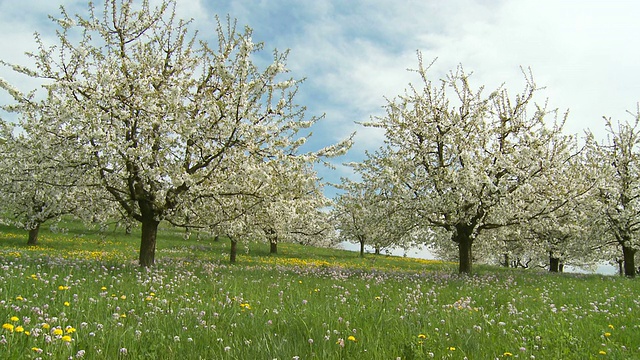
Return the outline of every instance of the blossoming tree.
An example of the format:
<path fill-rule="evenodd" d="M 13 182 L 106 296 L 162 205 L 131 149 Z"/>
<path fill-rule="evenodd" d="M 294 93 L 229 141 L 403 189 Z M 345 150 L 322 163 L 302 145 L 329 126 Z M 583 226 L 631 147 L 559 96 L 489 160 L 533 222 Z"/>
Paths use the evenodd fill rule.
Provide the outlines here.
<path fill-rule="evenodd" d="M 553 112 L 533 103 L 533 97 L 538 89 L 529 73 L 525 73 L 526 84 L 524 90 L 513 98 L 501 87 L 487 95 L 471 87 L 469 76 L 460 66 L 436 84 L 431 81 L 419 55 L 418 75 L 422 78 L 422 89 L 412 85 L 406 93 L 388 102 L 386 115 L 374 119 L 365 125 L 384 129 L 386 136 L 386 149 L 383 153 L 389 168 L 379 171 L 378 176 L 396 185 L 397 194 L 420 219 L 422 226 L 443 229 L 458 247 L 459 271 L 466 274 L 472 272 L 472 246 L 479 234 L 489 230 L 526 221 L 554 211 L 566 203 L 565 195 L 571 191 L 555 181 L 554 174 L 571 155 L 572 139 L 561 134 L 563 121 L 558 121 Z M 550 114 L 554 121 L 548 125 Z"/>
<path fill-rule="evenodd" d="M 106 0 L 101 12 L 90 3 L 88 15 L 69 16 L 62 7 L 60 19 L 53 19 L 59 27 L 57 44 L 49 47 L 36 35 L 39 51 L 31 55 L 36 64 L 35 70 L 11 64 L 17 72 L 46 80 L 47 100 L 39 100 L 36 96 L 19 94 L 5 84 L 19 104 L 12 108 L 18 112 L 34 104 L 49 115 L 46 121 L 58 130 L 56 136 L 66 136 L 75 139 L 67 145 L 74 148 L 73 158 L 90 164 L 96 180 L 128 217 L 139 222 L 142 228 L 139 261 L 142 266 L 153 265 L 158 224 L 163 220 L 185 227 L 195 218 L 205 222 L 206 216 L 194 206 L 203 200 L 246 195 L 255 191 L 259 180 L 247 181 L 251 186 L 247 188 L 229 182 L 230 174 L 241 172 L 251 177 L 260 173 L 259 165 L 267 158 L 288 154 L 296 155 L 305 138 L 299 132 L 315 123 L 319 118 L 305 119 L 304 108 L 293 102 L 300 81 L 285 77 L 287 52 L 274 52 L 272 63 L 262 70 L 253 63 L 254 55 L 262 49 L 262 44 L 253 44 L 251 29 L 238 30 L 232 21 L 219 22 L 216 31 L 218 43 L 211 45 L 190 32 L 190 22 L 175 18 L 175 0 L 166 0 L 154 8 L 145 0 L 137 8 L 133 0 Z M 317 156 L 330 156 L 346 151 L 346 142 L 318 152 Z M 37 134 L 42 141 L 48 141 L 52 134 Z"/>
<path fill-rule="evenodd" d="M 634 277 L 636 273 L 635 260 L 635 255 L 640 246 L 640 108 L 633 115 L 635 121 L 615 124 L 610 118 L 605 118 L 605 125 L 609 135 L 608 141 L 597 144 L 590 133 L 590 164 L 592 168 L 598 169 L 599 179 L 594 196 L 597 203 L 597 215 L 593 217 L 601 226 L 602 233 L 605 240 L 608 233 L 613 240 L 613 244 L 621 248 L 624 265 L 624 274 L 629 277 Z"/>

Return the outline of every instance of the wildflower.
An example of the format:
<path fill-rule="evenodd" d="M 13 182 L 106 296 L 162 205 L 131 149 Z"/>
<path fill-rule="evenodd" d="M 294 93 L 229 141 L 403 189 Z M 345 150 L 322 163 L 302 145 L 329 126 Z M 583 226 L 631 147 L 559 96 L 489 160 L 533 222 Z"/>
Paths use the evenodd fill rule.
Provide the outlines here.
<path fill-rule="evenodd" d="M 62 336 L 61 340 L 65 342 L 71 342 L 72 338 L 68 335 L 64 335 L 66 336 Z"/>
<path fill-rule="evenodd" d="M 25 300 L 24 299 L 23 297 L 19 295 L 19 296 L 16 297 L 16 300 L 21 301 Z"/>
<path fill-rule="evenodd" d="M 63 330 L 59 328 L 57 328 L 53 330 L 53 335 L 61 336 L 63 334 Z"/>
<path fill-rule="evenodd" d="M 609 324 L 608 327 L 609 328 L 613 330 L 614 328 L 615 327 L 611 324 Z"/>
<path fill-rule="evenodd" d="M 344 340 L 343 338 L 339 338 L 337 342 L 335 343 L 337 344 L 341 347 L 344 347 L 345 345 Z"/>
<path fill-rule="evenodd" d="M 69 305 L 70 307 L 70 303 L 67 301 L 66 300 L 63 304 L 63 305 L 68 307 Z"/>
<path fill-rule="evenodd" d="M 128 354 L 128 352 L 127 348 L 120 348 L 119 352 L 121 353 L 119 354 L 126 355 Z"/>
<path fill-rule="evenodd" d="M 347 340 L 354 342 L 357 342 L 357 339 L 352 335 L 348 337 Z"/>
<path fill-rule="evenodd" d="M 13 332 L 14 328 L 15 327 L 11 324 L 6 323 L 4 324 L 3 324 L 2 328 L 10 332 Z"/>
<path fill-rule="evenodd" d="M 225 353 L 226 352 L 230 351 L 231 347 L 227 346 L 225 347 L 224 348 Z"/>
<path fill-rule="evenodd" d="M 311 337 L 309 340 L 308 338 L 308 342 L 310 345 L 314 343 L 314 341 Z"/>
<path fill-rule="evenodd" d="M 420 339 L 426 339 L 426 335 L 424 334 L 419 334 L 418 337 Z"/>
<path fill-rule="evenodd" d="M 126 295 L 121 295 L 120 298 L 121 300 L 125 300 L 127 298 Z"/>
<path fill-rule="evenodd" d="M 104 286 L 102 286 L 101 289 L 103 291 L 107 290 L 108 289 Z"/>
<path fill-rule="evenodd" d="M 65 330 L 66 333 L 68 334 L 76 332 L 76 329 L 70 326 L 67 326 Z"/>
<path fill-rule="evenodd" d="M 250 310 L 251 308 L 250 304 L 246 303 L 242 303 L 241 302 L 240 307 L 247 310 Z"/>
<path fill-rule="evenodd" d="M 451 347 L 446 348 L 450 351 L 455 351 L 456 349 L 456 348 L 451 346 Z"/>
<path fill-rule="evenodd" d="M 15 322 L 19 321 L 19 318 L 17 316 L 13 316 L 9 319 L 13 322 Z"/>
<path fill-rule="evenodd" d="M 611 336 L 611 333 L 610 332 L 606 332 L 605 331 L 604 336 L 607 337 Z"/>
<path fill-rule="evenodd" d="M 44 323 L 40 326 L 44 329 L 49 329 L 50 327 L 51 326 L 47 323 Z"/>
<path fill-rule="evenodd" d="M 18 333 L 20 333 L 24 332 L 24 328 L 21 326 L 19 325 L 15 327 L 14 331 Z"/>
<path fill-rule="evenodd" d="M 602 355 L 606 355 L 607 354 L 606 351 L 601 350 L 600 352 L 599 350 L 599 354 Z"/>
<path fill-rule="evenodd" d="M 67 290 L 70 288 L 67 286 L 60 285 L 58 288 L 59 291 Z"/>
<path fill-rule="evenodd" d="M 40 348 L 36 347 L 32 347 L 31 350 L 38 353 L 42 353 L 44 351 Z"/>
<path fill-rule="evenodd" d="M 514 356 L 513 355 L 513 354 L 509 352 L 505 352 L 504 351 L 503 356 L 508 357 Z"/>
<path fill-rule="evenodd" d="M 76 353 L 75 357 L 78 358 L 83 358 L 85 354 L 85 350 L 80 350 Z"/>

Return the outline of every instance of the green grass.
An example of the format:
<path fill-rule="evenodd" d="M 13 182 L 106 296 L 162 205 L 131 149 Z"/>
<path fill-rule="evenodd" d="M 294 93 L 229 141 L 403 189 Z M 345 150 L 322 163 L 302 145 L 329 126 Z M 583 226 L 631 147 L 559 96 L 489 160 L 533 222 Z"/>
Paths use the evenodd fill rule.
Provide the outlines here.
<path fill-rule="evenodd" d="M 127 235 L 113 229 L 88 231 L 72 224 L 62 233 L 43 231 L 39 246 L 26 247 L 26 234 L 12 228 L 0 228 L 0 322 L 6 325 L 0 331 L 0 359 L 63 359 L 83 357 L 87 359 L 438 359 L 640 359 L 640 287 L 637 280 L 593 275 L 551 274 L 477 266 L 477 274 L 471 277 L 457 276 L 455 264 L 386 256 L 369 255 L 363 259 L 353 252 L 280 243 L 278 255 L 268 255 L 268 244 L 244 243 L 236 265 L 227 264 L 228 242 L 193 236 L 185 240 L 182 232 L 165 227 L 159 236 L 155 267 L 146 270 L 136 265 L 139 232 Z"/>

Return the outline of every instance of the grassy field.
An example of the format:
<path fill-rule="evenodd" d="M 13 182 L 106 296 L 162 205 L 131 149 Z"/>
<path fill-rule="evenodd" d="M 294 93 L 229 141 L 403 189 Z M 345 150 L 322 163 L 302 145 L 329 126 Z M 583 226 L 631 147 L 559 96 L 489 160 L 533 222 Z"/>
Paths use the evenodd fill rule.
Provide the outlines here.
<path fill-rule="evenodd" d="M 455 264 L 395 257 L 369 255 L 363 259 L 353 252 L 280 244 L 278 256 L 268 255 L 267 244 L 247 244 L 234 266 L 227 261 L 228 243 L 203 237 L 184 239 L 181 232 L 165 228 L 160 234 L 155 267 L 146 269 L 136 266 L 138 235 L 113 230 L 101 232 L 75 228 L 59 234 L 43 231 L 39 246 L 27 247 L 25 232 L 10 228 L 0 228 L 0 320 L 3 324 L 0 341 L 0 359 L 10 359 L 348 359 L 640 359 L 640 283 L 636 280 L 595 275 L 557 274 L 476 266 L 476 276 L 458 277 Z"/>

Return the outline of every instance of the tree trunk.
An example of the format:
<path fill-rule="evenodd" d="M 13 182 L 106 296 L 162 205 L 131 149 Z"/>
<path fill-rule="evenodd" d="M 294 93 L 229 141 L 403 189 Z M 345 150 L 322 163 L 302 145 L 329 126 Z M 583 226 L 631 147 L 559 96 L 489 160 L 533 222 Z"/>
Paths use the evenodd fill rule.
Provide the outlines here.
<path fill-rule="evenodd" d="M 550 264 L 549 272 L 554 272 L 556 273 L 559 272 L 560 260 L 559 258 L 553 257 L 551 254 L 549 258 Z"/>
<path fill-rule="evenodd" d="M 361 239 L 360 242 L 360 257 L 364 257 L 365 243 L 365 241 Z"/>
<path fill-rule="evenodd" d="M 635 263 L 635 257 L 636 249 L 628 246 L 623 246 L 624 268 L 624 275 L 631 278 L 635 277 L 636 272 Z"/>
<path fill-rule="evenodd" d="M 618 259 L 617 261 L 618 265 L 619 273 L 620 276 L 624 276 L 624 260 L 622 259 Z"/>
<path fill-rule="evenodd" d="M 471 238 L 467 237 L 462 239 L 458 242 L 459 256 L 459 274 L 472 274 L 472 243 Z"/>
<path fill-rule="evenodd" d="M 39 230 L 41 225 L 38 221 L 33 229 L 30 229 L 29 232 L 27 245 L 36 245 L 37 243 Z"/>
<path fill-rule="evenodd" d="M 380 255 L 381 252 L 380 247 L 381 246 L 376 246 L 375 249 L 375 255 Z"/>
<path fill-rule="evenodd" d="M 506 267 L 510 267 L 510 263 L 509 256 L 506 252 L 504 255 L 504 261 L 503 266 Z"/>
<path fill-rule="evenodd" d="M 458 244 L 459 256 L 459 274 L 472 274 L 472 246 L 473 240 L 471 236 L 474 226 L 465 224 L 459 224 L 455 226 L 456 230 L 452 237 L 453 241 Z"/>
<path fill-rule="evenodd" d="M 230 263 L 236 263 L 237 251 L 237 240 L 229 236 L 231 244 L 230 253 Z"/>
<path fill-rule="evenodd" d="M 149 215 L 144 217 L 142 223 L 141 246 L 140 244 L 139 264 L 140 266 L 147 267 L 154 265 L 155 252 L 156 246 L 157 233 L 159 221 L 155 220 L 153 216 Z"/>
<path fill-rule="evenodd" d="M 277 254 L 277 247 L 278 243 L 277 240 L 273 240 L 273 238 L 270 242 L 270 254 Z"/>

